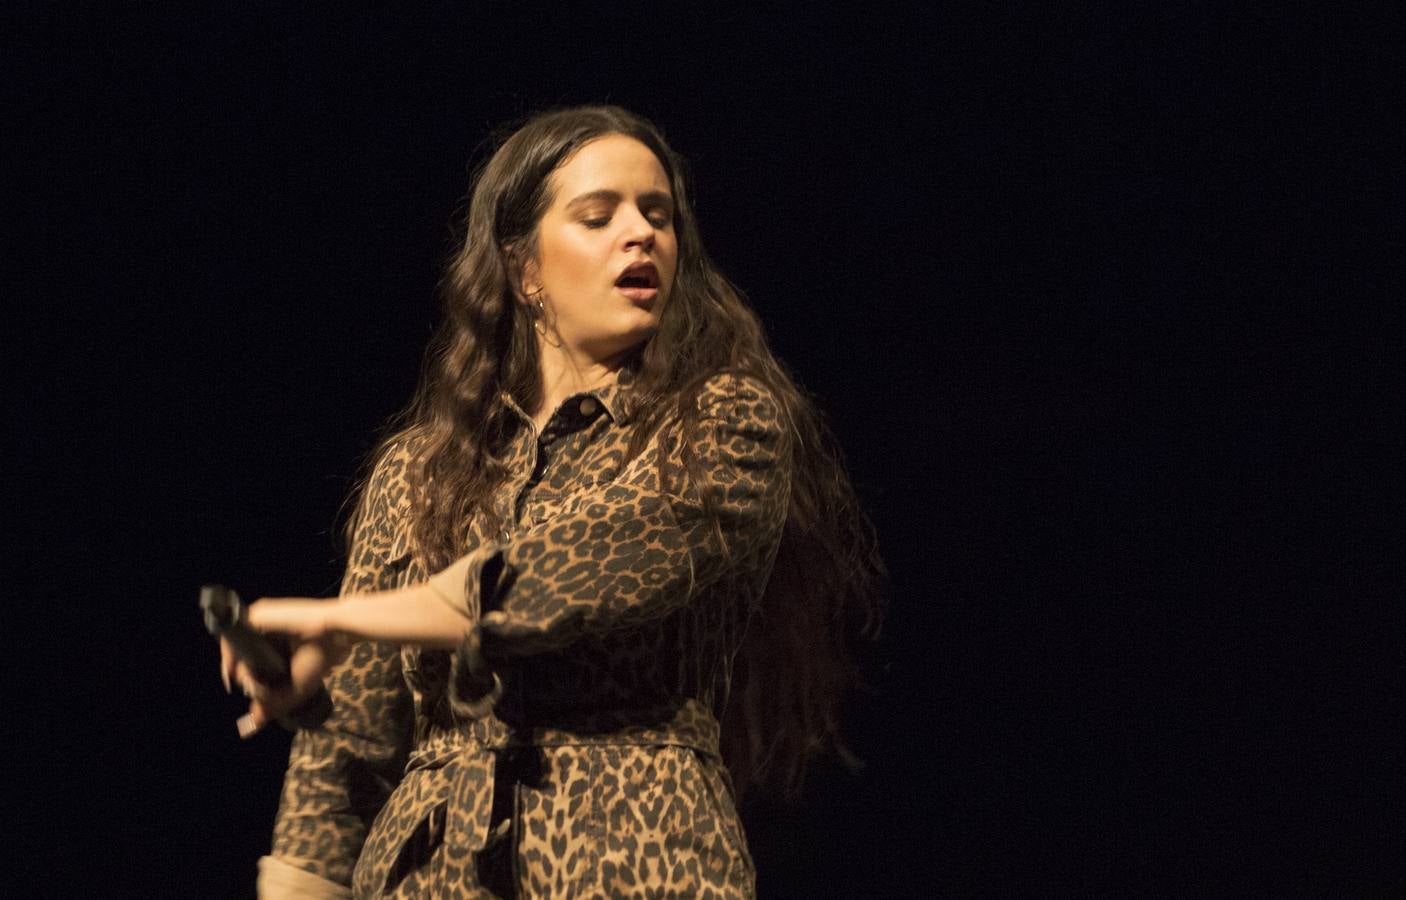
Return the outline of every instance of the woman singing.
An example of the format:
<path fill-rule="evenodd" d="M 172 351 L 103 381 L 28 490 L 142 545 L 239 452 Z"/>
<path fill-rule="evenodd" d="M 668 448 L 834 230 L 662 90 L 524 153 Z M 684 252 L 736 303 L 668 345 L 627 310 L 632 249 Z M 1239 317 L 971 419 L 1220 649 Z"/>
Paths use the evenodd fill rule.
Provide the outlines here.
<path fill-rule="evenodd" d="M 735 806 L 734 786 L 798 787 L 808 757 L 825 748 L 845 753 L 837 732 L 840 701 L 857 679 L 845 645 L 878 627 L 883 568 L 832 439 L 817 412 L 767 348 L 758 318 L 708 259 L 688 203 L 681 161 L 648 121 L 609 106 L 568 109 L 536 116 L 505 140 L 475 180 L 464 241 L 444 280 L 447 317 L 414 402 L 378 450 L 348 528 L 350 562 L 337 600 L 264 599 L 248 611 L 253 627 L 293 637 L 293 687 L 277 691 L 256 683 L 225 647 L 223 671 L 254 698 L 239 730 L 250 735 L 326 683 L 335 709 L 326 724 L 295 736 L 269 855 L 259 862 L 261 897 L 752 896 L 756 877 Z"/>

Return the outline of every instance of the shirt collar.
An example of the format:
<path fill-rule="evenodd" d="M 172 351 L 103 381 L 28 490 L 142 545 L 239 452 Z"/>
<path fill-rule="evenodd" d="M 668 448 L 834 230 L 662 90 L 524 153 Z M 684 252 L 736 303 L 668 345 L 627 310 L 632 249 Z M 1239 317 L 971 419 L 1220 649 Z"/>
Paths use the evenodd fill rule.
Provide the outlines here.
<path fill-rule="evenodd" d="M 619 370 L 615 381 L 603 386 L 573 395 L 574 397 L 591 396 L 598 400 L 617 426 L 628 421 L 627 397 L 637 376 L 632 368 L 627 366 Z M 507 391 L 500 391 L 500 397 L 506 405 L 526 421 L 532 421 L 530 417 Z"/>
<path fill-rule="evenodd" d="M 627 366 L 618 371 L 616 380 L 610 384 L 585 392 L 597 399 L 607 411 L 616 425 L 624 424 L 628 417 L 626 398 L 636 377 L 634 371 Z"/>

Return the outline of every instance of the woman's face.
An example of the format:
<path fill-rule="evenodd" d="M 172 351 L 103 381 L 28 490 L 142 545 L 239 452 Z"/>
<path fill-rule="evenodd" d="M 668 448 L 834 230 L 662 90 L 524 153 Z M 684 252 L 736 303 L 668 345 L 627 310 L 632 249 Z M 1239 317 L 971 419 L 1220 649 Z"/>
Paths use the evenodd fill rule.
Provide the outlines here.
<path fill-rule="evenodd" d="M 545 306 L 545 322 L 566 346 L 599 361 L 628 350 L 647 339 L 658 326 L 661 310 L 670 295 L 677 264 L 677 243 L 673 220 L 673 199 L 664 167 L 650 149 L 634 138 L 613 133 L 582 145 L 550 178 L 551 203 L 537 227 L 537 256 L 524 268 L 523 289 L 533 306 L 540 295 Z"/>

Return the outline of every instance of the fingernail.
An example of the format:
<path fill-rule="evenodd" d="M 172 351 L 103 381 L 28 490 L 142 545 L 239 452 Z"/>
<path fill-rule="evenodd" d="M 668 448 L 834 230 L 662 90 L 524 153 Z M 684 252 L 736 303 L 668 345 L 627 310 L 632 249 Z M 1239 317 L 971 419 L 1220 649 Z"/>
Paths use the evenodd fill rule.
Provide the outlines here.
<path fill-rule="evenodd" d="M 254 718 L 249 714 L 245 714 L 238 719 L 236 723 L 237 729 L 239 734 L 242 739 L 246 739 L 258 730 Z"/>

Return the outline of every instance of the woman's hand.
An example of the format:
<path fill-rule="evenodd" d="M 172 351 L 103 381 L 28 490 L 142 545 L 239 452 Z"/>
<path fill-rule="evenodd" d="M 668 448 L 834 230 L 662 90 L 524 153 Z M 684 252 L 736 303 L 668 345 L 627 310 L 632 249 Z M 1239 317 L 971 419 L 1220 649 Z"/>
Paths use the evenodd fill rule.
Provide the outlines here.
<path fill-rule="evenodd" d="M 245 664 L 236 657 L 227 641 L 221 640 L 221 670 L 228 691 L 231 682 L 237 683 L 251 700 L 249 711 L 236 722 L 241 737 L 247 738 L 300 705 L 313 695 L 321 685 L 324 675 L 348 654 L 351 643 L 350 638 L 335 627 L 335 612 L 340 601 L 303 598 L 260 599 L 247 609 L 247 622 L 251 627 L 263 632 L 286 634 L 294 647 L 289 663 L 289 681 L 277 687 L 259 682 Z"/>
<path fill-rule="evenodd" d="M 289 683 L 277 688 L 258 682 L 225 641 L 221 640 L 222 670 L 227 690 L 232 682 L 237 683 L 252 700 L 249 712 L 237 722 L 241 736 L 248 737 L 313 696 L 327 671 L 346 657 L 354 640 L 376 640 L 447 649 L 457 648 L 471 630 L 471 622 L 425 584 L 392 590 L 348 595 L 332 600 L 305 598 L 263 598 L 248 606 L 247 624 L 258 631 L 287 635 L 293 644 Z"/>

